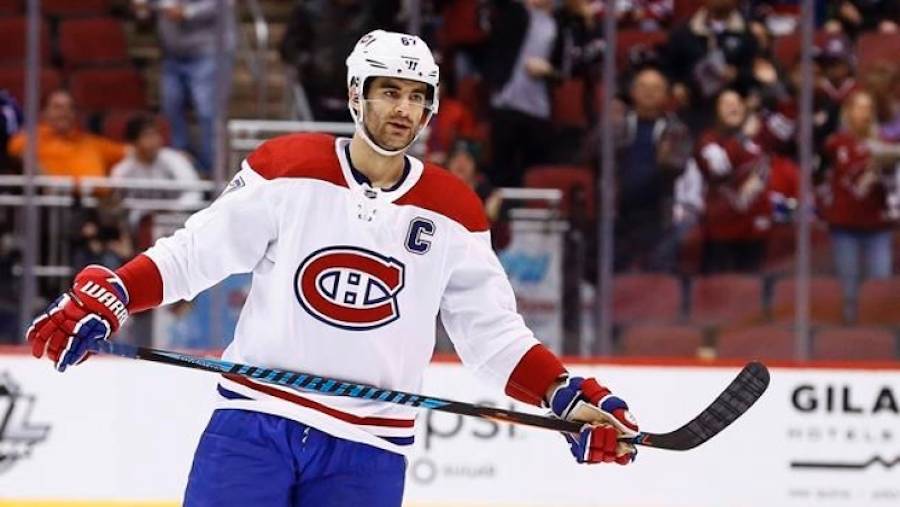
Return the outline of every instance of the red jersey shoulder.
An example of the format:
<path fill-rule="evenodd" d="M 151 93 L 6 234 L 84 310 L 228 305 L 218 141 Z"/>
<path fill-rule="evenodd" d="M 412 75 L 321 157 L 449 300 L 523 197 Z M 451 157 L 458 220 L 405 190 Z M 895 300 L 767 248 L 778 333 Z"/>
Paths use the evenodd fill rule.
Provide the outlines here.
<path fill-rule="evenodd" d="M 341 186 L 346 186 L 334 146 L 335 138 L 331 135 L 312 133 L 299 133 L 276 137 L 266 141 L 247 157 L 247 161 L 252 169 L 266 179 L 287 178 L 303 178 L 323 180 Z"/>
<path fill-rule="evenodd" d="M 489 230 L 489 225 L 482 202 L 475 192 L 457 177 L 439 166 L 425 163 L 422 176 L 412 189 L 395 202 L 399 205 L 411 205 L 423 208 L 445 216 L 457 222 L 472 232 L 481 232 Z"/>

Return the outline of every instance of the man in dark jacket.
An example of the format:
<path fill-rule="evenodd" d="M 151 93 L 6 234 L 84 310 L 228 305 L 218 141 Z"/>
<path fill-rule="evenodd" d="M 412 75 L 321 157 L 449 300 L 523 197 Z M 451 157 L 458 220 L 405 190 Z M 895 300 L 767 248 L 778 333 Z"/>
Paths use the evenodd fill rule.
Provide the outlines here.
<path fill-rule="evenodd" d="M 520 186 L 523 172 L 527 167 L 546 162 L 546 154 L 553 150 L 548 141 L 551 125 L 551 97 L 547 82 L 557 77 L 562 50 L 558 27 L 553 15 L 553 0 L 527 0 L 523 3 L 506 0 L 496 0 L 494 4 L 490 37 L 487 45 L 485 77 L 491 91 L 493 168 L 490 177 L 496 186 Z"/>

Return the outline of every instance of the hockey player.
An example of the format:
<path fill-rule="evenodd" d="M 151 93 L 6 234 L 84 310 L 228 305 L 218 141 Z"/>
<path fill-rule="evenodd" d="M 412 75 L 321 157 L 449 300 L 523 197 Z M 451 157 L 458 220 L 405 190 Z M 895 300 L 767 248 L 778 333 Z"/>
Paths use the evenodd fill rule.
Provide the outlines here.
<path fill-rule="evenodd" d="M 404 154 L 439 108 L 438 69 L 428 47 L 419 37 L 377 30 L 362 37 L 347 60 L 350 111 L 357 127 L 352 140 L 317 134 L 288 135 L 265 142 L 242 162 L 241 168 L 222 195 L 210 207 L 192 216 L 181 229 L 114 272 L 95 264 L 77 274 L 72 287 L 36 319 L 26 335 L 36 357 L 48 356 L 59 372 L 83 360 L 90 341 L 108 339 L 132 313 L 190 298 L 234 273 L 253 272 L 252 287 L 224 357 L 230 361 L 313 372 L 398 390 L 417 391 L 433 351 L 435 316 L 439 314 L 464 364 L 517 400 L 549 408 L 560 417 L 587 422 L 580 434 L 566 436 L 578 463 L 632 462 L 636 449 L 616 439 L 639 431 L 625 403 L 594 379 L 570 376 L 557 357 L 539 343 L 516 312 L 513 291 L 489 243 L 488 224 L 477 196 L 452 174 Z M 402 498 L 407 452 L 414 436 L 415 409 L 377 401 L 304 393 L 225 374 L 218 383 L 219 402 L 198 444 L 184 499 L 187 506 L 400 506 Z"/>

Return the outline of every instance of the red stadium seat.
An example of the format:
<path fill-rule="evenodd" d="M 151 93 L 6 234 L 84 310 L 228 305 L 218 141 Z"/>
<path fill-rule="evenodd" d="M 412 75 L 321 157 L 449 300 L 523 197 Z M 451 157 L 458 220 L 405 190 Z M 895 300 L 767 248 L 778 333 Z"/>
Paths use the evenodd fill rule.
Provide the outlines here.
<path fill-rule="evenodd" d="M 740 359 L 749 360 L 753 359 L 770 360 L 789 360 L 794 358 L 795 340 L 794 334 L 784 327 L 775 325 L 742 328 L 723 331 L 718 338 L 716 348 L 718 357 L 728 359 Z"/>
<path fill-rule="evenodd" d="M 88 112 L 102 112 L 115 109 L 137 110 L 146 108 L 146 95 L 143 79 L 135 69 L 129 67 L 115 68 L 84 69 L 72 73 L 70 80 L 70 90 L 78 106 Z"/>
<path fill-rule="evenodd" d="M 801 36 L 799 32 L 796 33 L 776 38 L 773 45 L 773 52 L 776 61 L 786 68 L 792 68 L 801 54 Z M 829 35 L 823 31 L 819 31 L 814 34 L 813 45 L 821 44 Z"/>
<path fill-rule="evenodd" d="M 762 282 L 758 277 L 747 275 L 731 274 L 694 277 L 691 290 L 691 320 L 698 323 L 721 325 L 728 327 L 746 326 L 752 323 L 759 322 L 762 318 Z"/>
<path fill-rule="evenodd" d="M 586 112 L 585 82 L 580 79 L 568 79 L 552 89 L 552 120 L 555 126 L 563 128 L 571 128 L 584 129 L 588 127 L 588 118 Z"/>
<path fill-rule="evenodd" d="M 882 328 L 847 327 L 843 328 L 832 328 L 819 331 L 814 335 L 812 357 L 816 359 L 835 360 L 892 360 L 897 358 L 897 345 L 894 333 Z"/>
<path fill-rule="evenodd" d="M 886 325 L 895 326 L 900 325 L 900 276 L 891 279 L 877 280 L 867 280 L 861 285 L 859 293 L 859 323 L 865 325 Z"/>
<path fill-rule="evenodd" d="M 527 188 L 543 188 L 558 189 L 563 191 L 562 212 L 568 216 L 572 214 L 574 205 L 574 195 L 576 190 L 581 190 L 583 194 L 583 208 L 579 211 L 591 220 L 595 215 L 595 181 L 593 172 L 586 167 L 561 165 L 557 166 L 546 165 L 529 168 L 524 175 L 524 183 Z"/>
<path fill-rule="evenodd" d="M 488 35 L 480 20 L 482 4 L 481 0 L 457 0 L 444 3 L 441 13 L 441 18 L 443 22 L 438 33 L 441 48 L 475 45 L 484 42 Z"/>
<path fill-rule="evenodd" d="M 638 50 L 642 46 L 646 49 L 652 49 L 665 44 L 668 39 L 668 33 L 664 31 L 656 31 L 652 32 L 637 30 L 623 30 L 617 33 L 616 62 L 618 68 L 621 71 L 627 68 L 632 51 Z"/>
<path fill-rule="evenodd" d="M 113 18 L 90 18 L 63 21 L 59 28 L 59 48 L 64 63 L 68 68 L 96 64 L 119 64 L 128 62 L 127 43 L 125 33 L 121 22 Z"/>
<path fill-rule="evenodd" d="M 44 15 L 54 17 L 85 16 L 92 16 L 105 15 L 109 13 L 111 6 L 111 0 L 41 0 L 41 10 Z"/>
<path fill-rule="evenodd" d="M 133 118 L 140 114 L 148 114 L 143 111 L 129 111 L 117 110 L 104 114 L 102 126 L 102 133 L 104 136 L 118 141 L 125 142 L 125 132 L 128 122 Z M 170 140 L 170 128 L 168 123 L 162 115 L 154 115 L 154 124 L 158 128 L 164 139 L 167 145 Z"/>
<path fill-rule="evenodd" d="M 670 323 L 679 319 L 681 310 L 682 292 L 680 281 L 673 276 L 662 274 L 631 274 L 616 276 L 613 283 L 613 319 L 617 322 L 643 322 Z"/>
<path fill-rule="evenodd" d="M 647 325 L 628 326 L 620 336 L 619 354 L 628 357 L 696 357 L 703 341 L 703 334 L 701 329 L 695 327 L 680 325 Z"/>
<path fill-rule="evenodd" d="M 18 66 L 11 67 L 0 67 L 0 89 L 5 89 L 10 92 L 15 99 L 19 101 L 20 105 L 24 105 L 25 99 L 25 68 Z M 43 97 L 50 92 L 60 88 L 62 84 L 62 79 L 59 72 L 52 68 L 42 68 L 39 75 L 41 95 Z"/>
<path fill-rule="evenodd" d="M 824 276 L 813 276 L 810 281 L 810 312 L 811 321 L 818 324 L 839 324 L 843 323 L 842 312 L 843 301 L 840 283 L 836 278 Z M 773 293 L 771 312 L 772 318 L 777 322 L 793 322 L 796 310 L 796 281 L 794 277 L 777 280 Z"/>
<path fill-rule="evenodd" d="M 870 32 L 861 34 L 857 41 L 855 53 L 857 58 L 857 63 L 860 70 L 860 75 L 875 64 L 882 61 L 894 64 L 896 64 L 898 55 L 900 55 L 900 34 L 889 34 L 874 32 Z"/>
<path fill-rule="evenodd" d="M 0 64 L 21 64 L 25 63 L 27 25 L 25 17 L 17 16 L 13 17 L 0 17 L 0 33 L 4 39 L 0 46 Z M 52 48 L 50 34 L 47 23 L 42 21 L 40 31 L 40 55 L 43 62 L 48 62 L 51 56 Z"/>
<path fill-rule="evenodd" d="M 481 79 L 473 76 L 468 76 L 459 80 L 457 84 L 457 98 L 467 106 L 476 118 L 480 118 L 484 115 L 486 100 L 486 92 L 484 84 Z"/>
<path fill-rule="evenodd" d="M 4 16 L 17 15 L 22 14 L 24 9 L 24 0 L 0 0 L 0 16 Z"/>
<path fill-rule="evenodd" d="M 704 5 L 704 0 L 674 0 L 673 18 L 672 20 L 673 26 L 687 21 L 692 15 Z"/>

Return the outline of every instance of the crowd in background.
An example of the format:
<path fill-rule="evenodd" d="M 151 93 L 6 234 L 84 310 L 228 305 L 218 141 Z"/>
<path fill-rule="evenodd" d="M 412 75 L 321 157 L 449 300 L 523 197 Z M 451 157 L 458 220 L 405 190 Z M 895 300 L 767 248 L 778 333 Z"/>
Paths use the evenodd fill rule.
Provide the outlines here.
<path fill-rule="evenodd" d="M 797 144 L 801 72 L 797 39 L 799 3 L 789 0 L 622 0 L 617 13 L 620 41 L 616 58 L 620 76 L 611 111 L 615 148 L 615 270 L 620 271 L 758 272 L 767 264 L 771 242 L 793 228 L 799 184 Z M 431 124 L 425 157 L 463 177 L 482 196 L 492 219 L 503 219 L 495 188 L 528 185 L 530 167 L 575 166 L 598 178 L 600 165 L 604 2 L 596 0 L 422 0 L 421 34 L 436 52 L 442 69 L 440 113 Z M 814 58 L 814 219 L 827 232 L 847 304 L 846 319 L 851 320 L 856 288 L 864 277 L 887 277 L 893 273 L 893 230 L 900 215 L 900 70 L 896 58 L 861 62 L 857 47 L 863 39 L 879 33 L 895 44 L 900 20 L 900 0 L 820 0 L 816 2 L 816 38 Z M 227 17 L 225 42 L 215 39 L 215 0 L 134 1 L 121 13 L 157 30 L 162 50 L 160 117 L 147 111 L 129 118 L 121 142 L 91 132 L 79 119 L 79 105 L 70 91 L 55 88 L 44 96 L 38 136 L 38 164 L 43 174 L 192 181 L 209 176 L 213 161 L 213 122 L 230 84 L 217 79 L 215 51 L 235 52 L 235 18 Z M 404 30 L 412 15 L 399 0 L 297 0 L 278 50 L 284 63 L 295 72 L 316 121 L 348 121 L 344 59 L 360 36 L 374 28 Z M 76 263 L 100 262 L 114 266 L 134 253 L 135 221 L 115 211 L 117 195 L 109 194 L 100 208 L 87 210 L 71 240 L 78 245 Z M 0 139 L 7 147 L 0 156 L 4 174 L 19 171 L 24 145 L 20 99 L 0 91 Z M 596 217 L 590 210 L 582 224 L 591 252 L 596 252 Z M 0 241 L 0 262 L 11 262 L 12 251 Z M 698 245 L 695 265 L 689 262 L 692 245 Z M 196 125 L 197 140 L 192 143 L 190 124 Z M 0 226 L 10 231 L 8 218 Z"/>

